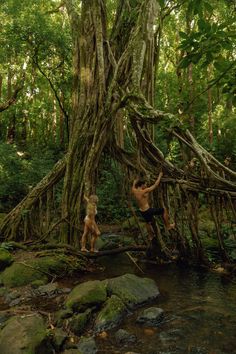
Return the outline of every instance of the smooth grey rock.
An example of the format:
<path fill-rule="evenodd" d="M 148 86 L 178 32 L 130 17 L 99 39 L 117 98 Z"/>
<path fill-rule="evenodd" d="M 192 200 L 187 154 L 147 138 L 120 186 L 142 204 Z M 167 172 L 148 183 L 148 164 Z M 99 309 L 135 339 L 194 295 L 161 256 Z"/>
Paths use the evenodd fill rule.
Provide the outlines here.
<path fill-rule="evenodd" d="M 36 295 L 43 296 L 51 297 L 57 295 L 59 292 L 60 294 L 60 289 L 58 289 L 58 283 L 47 283 L 49 284 L 39 286 L 38 288 L 34 290 L 34 292 Z"/>
<path fill-rule="evenodd" d="M 115 334 L 115 338 L 118 345 L 122 345 L 130 343 L 133 343 L 137 341 L 137 337 L 135 335 L 131 334 L 127 331 L 123 329 L 119 329 Z"/>
<path fill-rule="evenodd" d="M 69 294 L 70 293 L 72 289 L 70 288 L 63 288 L 61 289 L 62 293 L 67 294 Z"/>
<path fill-rule="evenodd" d="M 11 291 L 13 292 L 9 292 L 5 294 L 5 300 L 8 304 L 9 303 L 14 300 L 20 297 L 21 295 L 20 293 L 16 291 Z"/>
<path fill-rule="evenodd" d="M 133 274 L 126 274 L 119 277 L 114 278 L 106 280 L 107 284 L 107 291 L 111 294 L 116 295 L 125 303 L 127 307 L 131 309 L 135 307 L 139 306 L 158 297 L 159 295 L 159 291 L 157 286 L 153 279 L 146 278 L 142 278 L 137 276 Z"/>
<path fill-rule="evenodd" d="M 9 306 L 12 307 L 19 305 L 22 301 L 22 299 L 20 298 L 18 298 L 14 300 L 9 303 Z"/>
<path fill-rule="evenodd" d="M 159 325 L 162 320 L 164 316 L 164 312 L 163 309 L 155 307 L 150 307 L 150 308 L 143 310 L 141 314 L 138 317 L 136 321 L 138 323 L 140 323 L 146 326 L 151 326 L 155 327 Z"/>
<path fill-rule="evenodd" d="M 81 354 L 96 354 L 98 350 L 97 351 L 96 343 L 94 339 L 95 338 L 90 337 L 86 338 L 87 337 L 81 337 L 80 341 L 78 345 L 78 350 L 79 350 Z"/>

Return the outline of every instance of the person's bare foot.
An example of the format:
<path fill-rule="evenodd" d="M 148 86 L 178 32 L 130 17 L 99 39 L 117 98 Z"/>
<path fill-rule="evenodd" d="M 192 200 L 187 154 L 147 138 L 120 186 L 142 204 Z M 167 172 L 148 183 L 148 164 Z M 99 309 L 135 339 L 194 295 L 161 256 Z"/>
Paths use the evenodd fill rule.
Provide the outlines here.
<path fill-rule="evenodd" d="M 89 252 L 89 250 L 84 247 L 82 247 L 81 250 L 81 252 Z"/>
<path fill-rule="evenodd" d="M 175 223 L 171 223 L 173 224 L 169 224 L 167 228 L 168 231 L 174 229 L 175 229 Z"/>
<path fill-rule="evenodd" d="M 90 249 L 90 252 L 96 253 L 100 252 L 96 249 Z"/>

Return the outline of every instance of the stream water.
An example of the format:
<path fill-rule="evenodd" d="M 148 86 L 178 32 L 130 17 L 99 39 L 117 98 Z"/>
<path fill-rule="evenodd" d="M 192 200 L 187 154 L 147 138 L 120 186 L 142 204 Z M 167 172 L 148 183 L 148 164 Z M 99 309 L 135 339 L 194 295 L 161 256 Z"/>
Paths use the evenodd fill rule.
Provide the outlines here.
<path fill-rule="evenodd" d="M 164 320 L 155 328 L 146 328 L 136 322 L 137 317 L 144 307 L 136 310 L 125 318 L 119 327 L 135 335 L 137 339 L 136 343 L 131 343 L 122 347 L 117 344 L 115 336 L 117 328 L 95 338 L 99 354 L 121 354 L 132 352 L 143 354 L 221 354 L 236 353 L 236 281 L 221 274 L 204 271 L 193 270 L 188 267 L 181 267 L 174 264 L 164 265 L 159 265 L 147 263 L 139 263 L 143 273 L 139 270 L 126 254 L 100 258 L 97 267 L 90 273 L 71 279 L 59 281 L 59 287 L 72 289 L 76 284 L 95 279 L 101 280 L 118 276 L 128 273 L 132 273 L 138 276 L 152 278 L 158 286 L 161 295 L 152 303 L 147 305 L 146 308 L 153 306 L 162 308 L 164 312 Z M 37 297 L 30 301 L 32 309 L 52 312 L 57 311 L 60 304 L 51 299 L 46 300 Z M 5 310 L 7 306 L 0 301 L 0 309 Z"/>
<path fill-rule="evenodd" d="M 163 309 L 165 313 L 164 321 L 156 328 L 144 328 L 135 322 L 138 314 L 143 308 L 128 316 L 120 327 L 137 336 L 137 342 L 122 348 L 117 347 L 114 335 L 117 329 L 108 333 L 107 338 L 96 338 L 100 354 L 111 353 L 125 353 L 130 351 L 138 353 L 153 354 L 183 354 L 187 353 L 196 354 L 221 354 L 236 353 L 236 283 L 217 273 L 198 271 L 174 265 L 160 265 L 140 264 L 145 274 L 141 273 L 125 254 L 111 258 L 103 258 L 99 262 L 106 269 L 102 272 L 100 271 L 93 273 L 93 279 L 103 279 L 121 275 L 127 273 L 132 273 L 154 279 L 160 289 L 160 297 L 153 303 L 146 307 L 155 306 Z M 91 273 L 88 278 L 91 280 Z"/>

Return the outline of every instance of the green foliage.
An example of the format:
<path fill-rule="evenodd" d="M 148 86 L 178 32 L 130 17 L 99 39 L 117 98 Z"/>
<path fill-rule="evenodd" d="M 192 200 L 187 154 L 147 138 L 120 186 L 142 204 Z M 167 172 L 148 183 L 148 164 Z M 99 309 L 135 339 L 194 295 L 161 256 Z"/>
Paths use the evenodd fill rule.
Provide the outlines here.
<path fill-rule="evenodd" d="M 39 144 L 50 142 L 58 143 L 60 138 L 59 125 L 54 124 L 55 116 L 61 114 L 52 89 L 44 75 L 49 78 L 54 89 L 60 98 L 63 91 L 63 107 L 69 112 L 69 100 L 71 92 L 71 37 L 69 24 L 60 11 L 54 11 L 56 6 L 55 2 L 50 0 L 29 1 L 23 0 L 3 0 L 0 4 L 0 21 L 2 25 L 0 33 L 0 40 L 1 44 L 0 53 L 0 73 L 3 78 L 1 90 L 2 94 L 1 99 L 7 101 L 9 88 L 7 84 L 7 75 L 11 72 L 11 79 L 12 91 L 15 84 L 21 80 L 23 70 L 25 74 L 25 81 L 24 90 L 18 95 L 17 104 L 1 114 L 1 139 L 5 138 L 12 118 L 15 117 L 17 127 L 15 141 L 19 143 L 22 140 L 33 140 Z M 67 128 L 64 122 L 63 129 Z M 67 138 L 66 133 L 64 138 Z"/>
<path fill-rule="evenodd" d="M 231 163 L 229 167 L 235 170 L 236 166 L 236 139 L 235 128 L 236 114 L 232 113 L 227 116 L 223 111 L 222 114 L 217 122 L 218 127 L 220 128 L 221 134 L 220 134 L 217 142 L 215 142 L 214 147 L 214 152 L 217 157 L 223 161 L 226 157 L 231 157 Z"/>
<path fill-rule="evenodd" d="M 13 245 L 9 242 L 5 242 L 1 243 L 1 244 L 0 248 L 8 251 L 12 251 L 13 249 Z"/>
<path fill-rule="evenodd" d="M 12 207 L 22 199 L 36 183 L 40 181 L 51 169 L 58 158 L 58 152 L 55 150 L 44 149 L 40 150 L 31 149 L 31 152 L 25 152 L 18 148 L 14 145 L 1 143 L 0 146 L 0 209 L 7 209 Z"/>
<path fill-rule="evenodd" d="M 179 64 L 179 68 L 183 69 L 189 66 L 191 63 L 195 65 L 199 63 L 201 68 L 209 66 L 209 64 L 213 64 L 215 69 L 215 76 L 209 84 L 214 83 L 215 79 L 219 82 L 223 88 L 223 92 L 229 95 L 235 95 L 236 91 L 236 83 L 234 75 L 236 64 L 235 58 L 233 53 L 235 45 L 236 31 L 235 22 L 236 24 L 236 17 L 232 7 L 226 6 L 222 0 L 222 8 L 215 7 L 213 11 L 213 6 L 207 1 L 199 0 L 201 1 L 190 1 L 188 11 L 190 18 L 196 21 L 197 26 L 189 33 L 180 30 L 181 43 L 178 47 L 186 53 Z"/>
<path fill-rule="evenodd" d="M 217 105 L 215 108 L 213 118 L 213 134 L 218 138 L 214 140 L 212 145 L 206 142 L 207 118 L 208 118 L 205 113 L 202 118 L 205 118 L 205 122 L 199 127 L 198 134 L 198 141 L 206 146 L 206 148 L 212 152 L 222 163 L 227 156 L 231 158 L 230 166 L 229 167 L 234 170 L 236 167 L 236 141 L 235 126 L 236 116 L 235 112 L 229 112 L 221 105 Z"/>
<path fill-rule="evenodd" d="M 23 180 L 25 171 L 27 168 L 25 161 L 22 161 L 17 154 L 17 150 L 16 147 L 6 144 L 1 144 L 0 147 L 0 201 L 2 202 L 9 203 L 10 201 L 17 200 L 23 197 L 23 196 L 27 191 L 27 187 Z"/>
<path fill-rule="evenodd" d="M 10 252 L 6 249 L 2 247 L 0 247 L 0 271 L 1 271 L 10 265 L 13 261 L 13 259 Z"/>

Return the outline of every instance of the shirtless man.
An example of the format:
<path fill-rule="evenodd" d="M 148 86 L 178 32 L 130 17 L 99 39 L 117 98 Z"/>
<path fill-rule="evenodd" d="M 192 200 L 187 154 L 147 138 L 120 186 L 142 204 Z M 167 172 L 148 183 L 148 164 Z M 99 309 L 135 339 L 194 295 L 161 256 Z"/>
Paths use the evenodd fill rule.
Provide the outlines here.
<path fill-rule="evenodd" d="M 169 224 L 169 216 L 166 208 L 151 208 L 149 204 L 149 193 L 156 189 L 160 183 L 162 177 L 164 173 L 160 172 L 158 177 L 154 184 L 147 188 L 146 181 L 138 179 L 134 180 L 132 187 L 132 192 L 136 200 L 139 207 L 140 212 L 146 223 L 149 236 L 151 240 L 155 234 L 156 228 L 154 217 L 156 215 L 162 215 L 164 222 L 165 226 L 169 231 L 175 227 L 175 224 Z"/>

